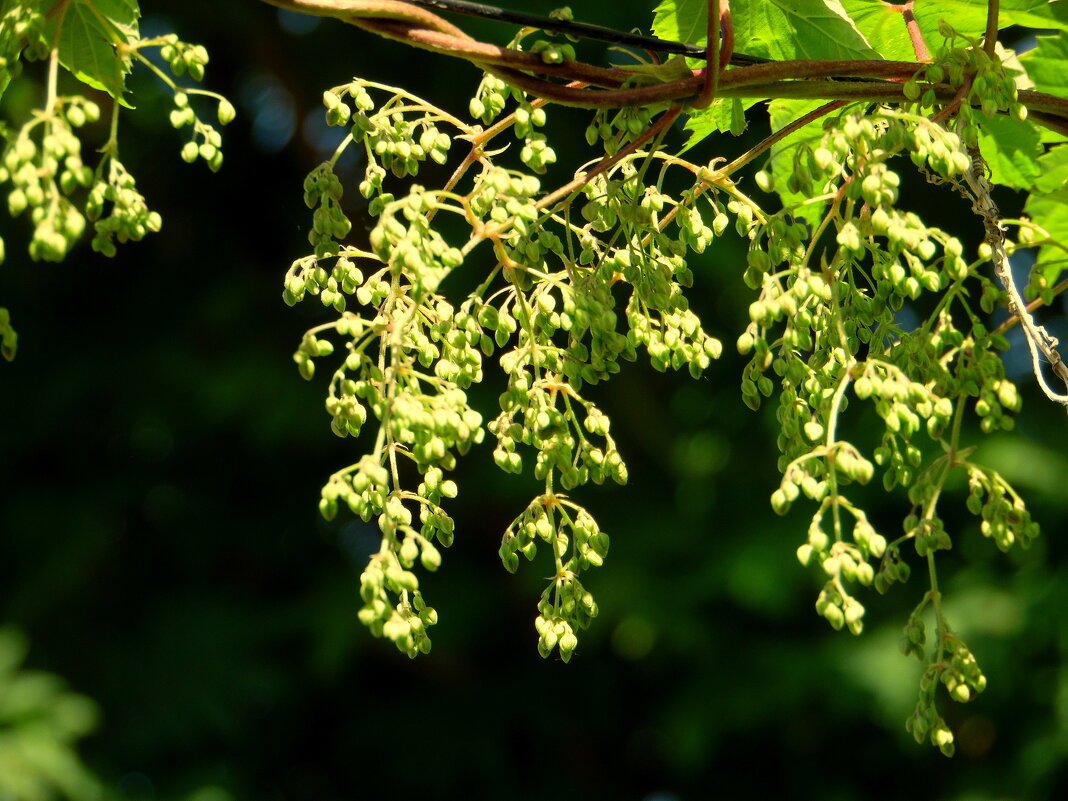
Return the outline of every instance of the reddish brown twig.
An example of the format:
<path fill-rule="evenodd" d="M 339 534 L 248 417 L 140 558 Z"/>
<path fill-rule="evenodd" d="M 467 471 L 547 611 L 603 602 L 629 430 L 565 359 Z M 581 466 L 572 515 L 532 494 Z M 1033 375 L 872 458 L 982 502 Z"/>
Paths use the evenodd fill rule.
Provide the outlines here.
<path fill-rule="evenodd" d="M 722 36 L 722 41 L 720 46 L 719 63 L 719 67 L 721 72 L 725 70 L 730 63 L 734 53 L 734 46 L 735 42 L 729 0 L 721 0 L 720 21 L 720 28 Z"/>
<path fill-rule="evenodd" d="M 858 99 L 893 102 L 903 100 L 901 84 L 916 74 L 921 63 L 872 60 L 806 60 L 771 62 L 722 70 L 733 54 L 732 24 L 726 0 L 718 0 L 719 14 L 710 15 L 717 30 L 702 55 L 716 54 L 706 72 L 659 84 L 629 85 L 639 73 L 625 67 L 606 68 L 576 61 L 548 64 L 538 55 L 480 42 L 431 12 L 399 0 L 263 0 L 271 4 L 308 14 L 334 17 L 381 35 L 441 54 L 462 58 L 495 74 L 520 89 L 551 102 L 590 108 L 610 108 L 662 103 L 699 103 L 716 97 Z M 1019 100 L 1036 113 L 1036 121 L 1058 129 L 1068 124 L 1068 101 L 1047 94 L 1021 90 Z M 912 2 L 896 7 L 905 15 L 918 56 L 927 54 L 912 12 Z M 946 86 L 933 86 L 936 98 L 944 102 L 954 101 L 954 90 Z M 988 24 L 995 34 L 987 38 L 987 47 L 993 47 L 997 27 L 996 3 L 992 3 Z M 889 83 L 855 83 L 843 78 L 882 78 Z M 587 88 L 577 88 L 573 82 L 584 84 Z"/>
<path fill-rule="evenodd" d="M 701 93 L 690 105 L 696 109 L 706 108 L 715 97 L 720 69 L 718 53 L 720 34 L 720 4 L 724 0 L 708 0 L 706 42 L 706 67 L 695 71 L 695 76 L 701 77 L 703 81 Z"/>
<path fill-rule="evenodd" d="M 999 26 L 999 0 L 988 0 L 987 18 L 987 22 L 984 39 L 984 49 L 987 55 L 993 59 L 996 54 L 996 49 L 997 37 Z"/>

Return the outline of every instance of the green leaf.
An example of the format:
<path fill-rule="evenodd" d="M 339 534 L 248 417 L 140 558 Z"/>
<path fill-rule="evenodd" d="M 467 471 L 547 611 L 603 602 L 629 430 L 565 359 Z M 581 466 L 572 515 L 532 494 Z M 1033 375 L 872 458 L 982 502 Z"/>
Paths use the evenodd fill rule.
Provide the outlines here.
<path fill-rule="evenodd" d="M 916 57 L 901 13 L 894 10 L 880 0 L 843 0 L 844 6 L 858 28 L 877 52 L 884 58 L 890 60 L 912 60 Z M 922 23 L 921 28 L 926 38 L 931 32 Z M 937 33 L 937 28 L 932 32 Z"/>
<path fill-rule="evenodd" d="M 1043 151 L 1039 132 L 1033 124 L 1003 115 L 987 118 L 983 115 L 976 115 L 980 130 L 980 150 L 991 171 L 992 183 L 1019 189 L 1030 189 L 1041 174 L 1038 158 Z"/>
<path fill-rule="evenodd" d="M 1038 159 L 1040 174 L 1036 180 L 1034 186 L 1040 193 L 1049 193 L 1063 188 L 1068 182 L 1068 146 L 1055 146 Z"/>
<path fill-rule="evenodd" d="M 92 0 L 91 4 L 95 6 L 120 33 L 127 44 L 132 44 L 140 38 L 139 25 L 140 12 L 138 0 Z M 82 0 L 82 2 L 89 2 L 89 0 Z"/>
<path fill-rule="evenodd" d="M 745 54 L 781 60 L 806 59 L 865 59 L 878 57 L 837 0 L 732 0 L 731 9 L 735 27 L 735 50 Z M 707 0 L 666 0 L 657 9 L 654 27 L 656 35 L 699 45 L 707 40 Z M 687 150 L 713 133 L 739 129 L 737 116 L 760 100 L 749 99 L 741 102 L 716 101 L 706 109 L 694 112 L 685 126 L 691 134 L 686 146 Z M 806 110 L 817 107 L 805 102 Z"/>
<path fill-rule="evenodd" d="M 679 55 L 671 58 L 664 63 L 642 64 L 631 64 L 621 65 L 634 77 L 628 79 L 628 85 L 634 85 L 664 83 L 682 79 L 691 76 L 692 72 L 685 57 Z"/>
<path fill-rule="evenodd" d="M 1020 60 L 1034 84 L 1036 90 L 1068 99 L 1068 33 L 1062 32 L 1054 36 L 1039 36 L 1037 46 L 1021 56 Z"/>
<path fill-rule="evenodd" d="M 738 52 L 780 60 L 805 59 L 834 59 L 848 60 L 878 58 L 878 54 L 869 44 L 838 0 L 736 0 L 730 5 L 735 23 L 735 47 Z"/>
<path fill-rule="evenodd" d="M 737 136 L 744 132 L 747 125 L 745 111 L 753 105 L 761 101 L 752 99 L 724 98 L 711 104 L 707 108 L 693 111 L 685 125 L 685 130 L 691 134 L 680 154 L 687 151 L 712 134 L 722 132 L 729 132 Z"/>
<path fill-rule="evenodd" d="M 704 44 L 707 40 L 707 0 L 663 0 L 656 9 L 652 28 L 654 35 L 660 38 L 691 44 Z"/>
<path fill-rule="evenodd" d="M 1068 6 L 1060 0 L 1050 0 L 1046 3 L 1041 0 L 1003 0 L 1000 6 L 999 30 L 1012 25 L 1037 29 L 1051 29 L 1068 30 Z"/>
<path fill-rule="evenodd" d="M 1042 277 L 1044 284 L 1048 287 L 1054 286 L 1063 270 L 1068 268 L 1068 256 L 1062 244 L 1068 242 L 1068 187 L 1048 194 L 1032 194 L 1025 207 L 1024 214 L 1028 216 L 1039 226 L 1050 234 L 1050 241 L 1039 247 L 1034 271 Z"/>
<path fill-rule="evenodd" d="M 78 79 L 96 89 L 106 92 L 124 105 L 128 105 L 122 98 L 125 87 L 125 78 L 130 69 L 130 57 L 116 52 L 115 44 L 133 44 L 139 39 L 138 22 L 140 14 L 137 0 L 71 0 L 64 5 L 54 4 L 58 9 L 48 17 L 48 35 L 52 41 L 58 27 L 59 62 Z"/>
<path fill-rule="evenodd" d="M 916 55 L 902 14 L 880 0 L 843 0 L 844 7 L 871 44 L 885 59 L 915 61 Z M 914 13 L 925 42 L 933 55 L 942 38 L 938 29 L 938 22 L 943 19 L 961 34 L 974 37 L 982 34 L 986 29 L 987 0 L 924 0 L 915 4 Z M 1002 0 L 1000 6 L 999 29 L 1014 25 L 1043 29 L 1068 29 L 1068 8 L 1063 4 L 1052 4 L 1045 0 Z"/>
<path fill-rule="evenodd" d="M 878 57 L 851 19 L 839 0 L 731 0 L 731 10 L 734 23 L 735 49 L 740 53 L 782 60 L 801 59 L 865 59 Z M 707 42 L 707 0 L 666 0 L 657 8 L 653 28 L 655 35 L 698 45 Z"/>

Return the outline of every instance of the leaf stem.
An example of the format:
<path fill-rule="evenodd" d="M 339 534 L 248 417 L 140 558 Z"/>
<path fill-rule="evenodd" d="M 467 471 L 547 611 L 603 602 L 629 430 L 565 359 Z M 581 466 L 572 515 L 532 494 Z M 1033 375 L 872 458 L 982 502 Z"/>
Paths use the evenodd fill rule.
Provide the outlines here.
<path fill-rule="evenodd" d="M 50 117 L 54 114 L 57 103 L 59 54 L 58 45 L 51 49 L 49 56 L 47 95 L 45 110 L 45 114 Z"/>
<path fill-rule="evenodd" d="M 811 122 L 847 105 L 848 101 L 844 100 L 834 100 L 812 111 L 793 121 L 764 139 L 758 144 L 721 169 L 715 171 L 716 175 L 728 176 L 734 173 L 749 163 L 783 139 Z"/>

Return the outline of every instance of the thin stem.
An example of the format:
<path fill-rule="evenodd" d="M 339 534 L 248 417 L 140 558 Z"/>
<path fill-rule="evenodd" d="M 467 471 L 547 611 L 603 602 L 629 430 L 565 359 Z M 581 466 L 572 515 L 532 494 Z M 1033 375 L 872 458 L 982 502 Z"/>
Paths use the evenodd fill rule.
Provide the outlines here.
<path fill-rule="evenodd" d="M 828 474 L 827 478 L 829 490 L 829 497 L 834 499 L 831 505 L 835 537 L 836 541 L 842 541 L 840 513 L 838 498 L 838 489 L 837 474 L 835 464 L 836 451 L 835 447 L 837 422 L 845 392 L 852 380 L 851 371 L 854 362 L 845 366 L 841 379 L 833 397 L 831 406 L 828 412 L 826 442 L 827 453 L 826 457 Z"/>
<path fill-rule="evenodd" d="M 783 139 L 813 121 L 847 105 L 848 101 L 842 100 L 835 100 L 820 107 L 800 117 L 764 139 L 757 145 L 724 167 L 714 172 L 719 176 L 728 176 L 734 173 L 749 163 Z"/>
<path fill-rule="evenodd" d="M 50 117 L 54 114 L 57 101 L 59 53 L 58 47 L 53 47 L 50 52 L 49 61 L 47 93 L 47 99 L 45 109 L 45 114 Z"/>
<path fill-rule="evenodd" d="M 1014 314 L 1009 316 L 1006 320 L 991 332 L 991 335 L 1001 335 L 1020 323 L 1020 317 Z M 1043 298 L 1037 298 L 1025 307 L 1027 312 L 1032 313 L 1039 308 L 1047 304 Z M 1065 279 L 1056 284 L 1052 291 L 1052 296 L 1055 297 L 1066 290 L 1068 290 L 1068 279 Z"/>
<path fill-rule="evenodd" d="M 150 69 L 163 82 L 174 92 L 180 91 L 180 87 L 171 78 L 149 59 L 141 53 L 139 49 L 130 51 L 132 55 L 136 57 L 139 61 Z"/>
<path fill-rule="evenodd" d="M 808 269 L 817 246 L 824 233 L 833 221 L 839 216 L 838 213 L 845 187 L 848 185 L 849 181 L 843 182 L 843 187 L 839 191 L 834 193 L 832 205 L 818 226 L 813 232 L 810 243 L 806 251 L 801 264 L 802 269 Z M 843 336 L 843 347 L 845 343 Z"/>
<path fill-rule="evenodd" d="M 671 125 L 681 112 L 681 107 L 676 106 L 670 109 L 636 139 L 623 148 L 615 155 L 600 162 L 588 172 L 577 176 L 567 184 L 541 199 L 536 205 L 539 210 L 543 210 L 552 206 L 560 199 L 585 186 L 588 182 L 640 148 L 643 144 L 656 136 Z"/>
<path fill-rule="evenodd" d="M 344 152 L 353 141 L 354 139 L 353 135 L 350 132 L 338 145 L 327 163 L 328 163 L 332 169 Z"/>
<path fill-rule="evenodd" d="M 436 9 L 450 13 L 469 15 L 506 23 L 562 33 L 570 36 L 657 51 L 680 54 L 698 58 L 705 57 L 705 48 L 617 30 L 603 26 L 556 17 L 547 17 L 460 0 L 407 0 L 414 5 Z"/>
<path fill-rule="evenodd" d="M 924 519 L 932 519 L 942 489 L 950 471 L 957 465 L 959 440 L 965 405 L 963 396 L 957 400 L 948 448 L 944 458 L 943 470 L 923 510 Z M 935 657 L 937 661 L 944 637 L 948 630 L 943 614 L 933 549 L 927 552 L 927 560 L 931 590 L 929 595 L 935 614 L 939 637 Z"/>
<path fill-rule="evenodd" d="M 109 138 L 99 150 L 106 155 L 116 155 L 118 151 L 118 126 L 120 114 L 120 105 L 116 102 L 112 104 L 112 111 Z"/>
<path fill-rule="evenodd" d="M 930 56 L 914 13 L 914 0 L 909 0 L 902 5 L 892 5 L 888 7 L 902 14 L 918 61 L 930 61 Z"/>

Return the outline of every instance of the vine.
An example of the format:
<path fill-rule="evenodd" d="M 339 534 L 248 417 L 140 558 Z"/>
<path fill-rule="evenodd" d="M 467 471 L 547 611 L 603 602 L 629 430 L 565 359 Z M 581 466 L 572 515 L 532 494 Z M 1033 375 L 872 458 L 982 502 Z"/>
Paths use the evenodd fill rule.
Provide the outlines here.
<path fill-rule="evenodd" d="M 401 88 L 358 78 L 324 92 L 326 121 L 346 132 L 333 155 L 306 178 L 303 197 L 312 214 L 311 253 L 292 262 L 282 296 L 290 306 L 315 296 L 334 316 L 305 333 L 294 358 L 304 379 L 329 364 L 326 409 L 338 437 L 370 436 L 367 452 L 329 477 L 319 504 L 325 518 L 348 512 L 378 524 L 382 540 L 360 577 L 361 622 L 411 657 L 428 652 L 438 614 L 423 595 L 416 567 L 436 571 L 456 532 L 446 503 L 461 490 L 447 473 L 489 434 L 498 468 L 521 475 L 531 461 L 538 492 L 503 533 L 499 554 L 507 571 L 547 550 L 551 569 L 534 618 L 540 654 L 570 660 L 599 608 L 583 577 L 606 561 L 610 539 L 575 493 L 590 482 L 626 484 L 629 472 L 606 415 L 583 393 L 641 357 L 656 369 L 702 375 L 723 350 L 687 301 L 702 255 L 731 230 L 749 243 L 741 278 L 755 295 L 736 349 L 747 357 L 741 396 L 752 409 L 776 401 L 780 480 L 769 500 L 780 515 L 804 498 L 815 506 L 796 558 L 823 577 L 815 609 L 835 629 L 863 632 L 866 587 L 883 594 L 923 564 L 929 585 L 905 625 L 900 647 L 925 665 L 909 732 L 951 756 L 955 740 L 936 703 L 939 685 L 954 702 L 968 702 L 987 685 L 977 660 L 945 615 L 936 554 L 954 546 L 938 506 L 956 474 L 967 479 L 966 505 L 998 548 L 1027 547 L 1039 531 L 1016 490 L 964 445 L 965 426 L 1011 431 L 1022 400 L 1000 361 L 1010 324 L 1024 329 L 1038 384 L 1051 400 L 1068 405 L 1068 396 L 1048 384 L 1043 365 L 1068 385 L 1056 340 L 1032 316 L 1068 287 L 1060 278 L 1068 232 L 1057 208 L 1067 199 L 1068 68 L 1049 64 L 1065 51 L 1068 22 L 1056 3 L 1009 10 L 977 0 L 954 16 L 938 1 L 900 5 L 810 0 L 793 4 L 808 23 L 802 30 L 778 3 L 666 0 L 657 8 L 652 38 L 576 23 L 566 8 L 546 20 L 454 0 L 268 0 L 292 11 L 333 17 L 379 36 L 477 64 L 485 73 L 462 119 Z M 19 57 L 49 60 L 47 106 L 6 142 L 2 175 L 13 215 L 32 210 L 31 258 L 60 261 L 91 220 L 94 247 L 104 254 L 161 226 L 117 156 L 123 77 L 135 60 L 155 72 L 174 94 L 173 127 L 193 129 L 180 156 L 220 168 L 219 132 L 191 110 L 193 98 L 211 97 L 222 125 L 234 117 L 233 106 L 210 91 L 181 87 L 142 52 L 157 46 L 172 75 L 201 79 L 208 54 L 171 36 L 141 41 L 135 22 L 89 0 L 54 3 L 46 12 L 5 0 L 4 84 L 15 75 Z M 976 252 L 901 205 L 902 170 L 911 165 L 929 181 L 954 188 L 982 224 L 985 240 Z M 77 129 L 100 116 L 98 105 L 82 96 L 57 96 L 55 76 L 60 64 L 114 98 L 111 130 L 96 170 L 83 164 Z M 88 75 L 64 46 L 64 16 L 94 13 L 117 69 L 111 78 Z M 551 104 L 590 108 L 588 162 L 562 175 L 552 143 Z M 742 132 L 749 107 L 770 100 L 771 135 L 734 160 L 685 156 L 711 135 Z M 338 159 L 358 147 L 367 166 L 356 188 L 375 222 L 366 246 L 354 244 Z M 887 493 L 900 489 L 908 501 L 900 532 L 877 531 L 854 493 L 878 474 Z M 483 14 L 525 26 L 507 46 L 477 41 L 435 11 Z M 607 68 L 576 60 L 572 37 L 581 36 L 648 50 Z M 1023 58 L 997 44 L 997 32 L 1010 25 L 1055 30 Z M 491 360 L 504 373 L 498 409 L 486 416 L 469 398 Z M 1029 191 L 1025 219 L 1003 221 L 991 195 L 997 185 Z M 1029 289 L 1015 287 L 1008 261 L 1018 247 L 1038 249 Z M 427 162 L 456 166 L 437 189 L 417 182 Z M 13 357 L 15 342 L 6 310 L 0 310 L 4 356 Z M 880 443 L 866 455 L 860 432 L 878 419 Z M 873 7 L 902 18 L 893 30 L 872 17 Z M 447 237 L 442 215 L 462 223 L 464 236 Z M 992 329 L 990 314 L 1007 305 L 1012 320 Z M 679 120 L 691 134 L 683 145 L 672 144 Z"/>

